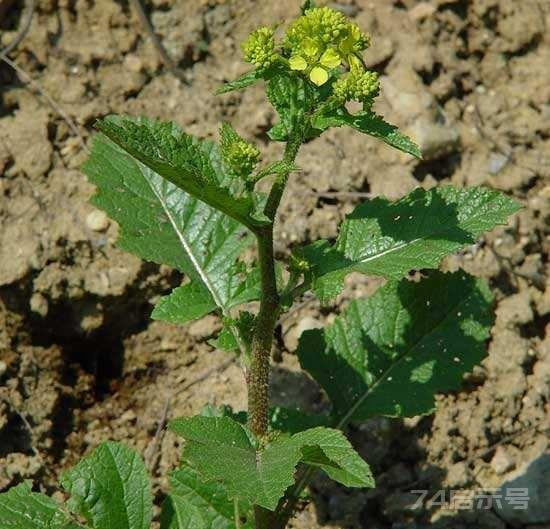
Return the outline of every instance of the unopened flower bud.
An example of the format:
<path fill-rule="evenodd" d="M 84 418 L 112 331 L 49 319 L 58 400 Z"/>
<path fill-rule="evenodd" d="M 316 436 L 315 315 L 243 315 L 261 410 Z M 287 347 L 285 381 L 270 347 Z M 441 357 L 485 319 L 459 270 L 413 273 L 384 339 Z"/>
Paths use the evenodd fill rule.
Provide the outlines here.
<path fill-rule="evenodd" d="M 224 123 L 221 128 L 220 134 L 221 138 L 221 151 L 223 159 L 234 173 L 241 177 L 247 177 L 251 174 L 258 162 L 260 155 L 260 151 L 252 144 L 243 139 L 229 124 Z"/>
<path fill-rule="evenodd" d="M 276 61 L 278 56 L 275 50 L 275 46 L 274 33 L 273 29 L 266 27 L 261 27 L 250 34 L 246 41 L 242 44 L 242 48 L 245 60 L 258 68 L 266 68 L 270 66 Z"/>
<path fill-rule="evenodd" d="M 360 71 L 356 70 L 337 80 L 333 85 L 333 93 L 336 99 L 342 102 L 352 101 L 367 102 L 372 100 L 379 94 L 380 88 L 378 74 L 370 71 Z"/>

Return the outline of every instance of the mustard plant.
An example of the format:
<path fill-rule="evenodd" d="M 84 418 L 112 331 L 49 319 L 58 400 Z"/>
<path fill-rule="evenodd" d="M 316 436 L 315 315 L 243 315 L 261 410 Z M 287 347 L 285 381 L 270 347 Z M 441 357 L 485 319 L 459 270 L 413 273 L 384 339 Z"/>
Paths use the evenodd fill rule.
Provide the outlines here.
<path fill-rule="evenodd" d="M 185 441 L 181 466 L 173 472 L 160 517 L 161 529 L 283 529 L 291 518 L 316 470 L 347 487 L 375 487 L 369 464 L 357 453 L 345 436 L 346 426 L 378 416 L 402 418 L 431 413 L 436 392 L 458 389 L 464 374 L 483 358 L 492 322 L 492 296 L 486 283 L 463 272 L 443 273 L 436 270 L 444 257 L 471 244 L 485 231 L 504 223 L 520 206 L 510 198 L 484 187 L 417 189 L 395 202 L 377 196 L 358 205 L 342 224 L 335 240 L 318 240 L 294 249 L 290 258 L 276 263 L 273 244 L 274 224 L 287 181 L 298 168 L 295 161 L 300 148 L 332 127 L 349 127 L 415 157 L 422 156 L 414 142 L 380 117 L 372 108 L 380 89 L 379 76 L 366 68 L 363 59 L 371 38 L 340 12 L 308 3 L 278 39 L 276 26 L 258 28 L 241 46 L 250 71 L 219 89 L 221 95 L 262 82 L 279 119 L 268 132 L 269 139 L 285 144 L 282 160 L 263 165 L 259 148 L 226 123 L 221 125 L 220 144 L 188 135 L 176 125 L 140 117 L 110 116 L 98 122 L 91 154 L 83 169 L 98 189 L 92 201 L 120 224 L 119 246 L 147 260 L 173 267 L 185 275 L 185 282 L 160 300 L 152 312 L 152 318 L 180 325 L 214 312 L 222 318 L 223 328 L 212 344 L 239 356 L 248 393 L 247 411 L 209 408 L 200 416 L 173 419 L 168 427 Z M 0 529 L 150 529 L 153 510 L 151 484 L 139 454 L 120 443 L 106 442 L 60 477 L 68 499 L 63 506 L 24 482 L 0 496 Z M 270 356 L 278 318 L 309 290 L 325 305 L 343 291 L 345 277 L 352 272 L 384 277 L 388 281 L 369 298 L 351 300 L 330 326 L 303 332 L 296 353 L 303 369 L 317 383 L 327 399 L 326 414 L 269 406 Z M 242 253 L 255 243 L 257 260 L 251 264 L 242 259 Z M 359 102 L 361 111 L 348 111 L 350 101 Z M 256 185 L 265 179 L 269 185 L 265 194 Z"/>

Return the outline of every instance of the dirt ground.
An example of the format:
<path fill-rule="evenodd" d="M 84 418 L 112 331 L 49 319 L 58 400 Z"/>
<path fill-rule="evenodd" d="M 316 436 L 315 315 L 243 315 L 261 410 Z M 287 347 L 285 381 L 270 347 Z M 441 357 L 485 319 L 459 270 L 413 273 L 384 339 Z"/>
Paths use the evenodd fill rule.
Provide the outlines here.
<path fill-rule="evenodd" d="M 439 396 L 435 416 L 397 421 L 382 419 L 351 427 L 350 438 L 378 475 L 378 487 L 373 491 L 345 490 L 319 476 L 312 489 L 313 503 L 298 514 L 294 527 L 504 529 L 510 526 L 493 510 L 460 510 L 434 505 L 414 506 L 417 490 L 475 490 L 499 487 L 508 474 L 548 449 L 550 418 L 550 268 L 548 263 L 550 204 L 550 2 L 546 0 L 344 0 L 336 5 L 372 34 L 374 44 L 366 56 L 368 65 L 382 75 L 383 92 L 375 108 L 418 140 L 427 156 L 420 162 L 349 130 L 334 130 L 304 147 L 297 161 L 303 170 L 290 181 L 277 228 L 277 252 L 282 258 L 293 245 L 335 235 L 338 223 L 362 197 L 383 194 L 395 200 L 417 186 L 430 187 L 440 184 L 492 186 L 519 199 L 526 207 L 509 222 L 444 264 L 445 269 L 462 268 L 489 281 L 497 299 L 497 317 L 485 362 L 468 376 L 460 393 Z M 241 371 L 228 355 L 207 344 L 221 323 L 213 316 L 181 328 L 148 320 L 153 302 L 182 279 L 175 271 L 138 260 L 114 247 L 118 228 L 86 203 L 94 190 L 78 168 L 87 154 L 66 121 L 6 63 L 0 63 L 0 491 L 28 478 L 51 493 L 61 472 L 104 439 L 121 440 L 139 449 L 153 470 L 157 501 L 162 499 L 168 471 L 178 463 L 179 443 L 170 433 L 156 447 L 152 441 L 163 418 L 198 413 L 205 404 L 228 404 L 242 410 L 246 399 Z M 298 13 L 299 1 L 255 2 L 248 0 L 154 0 L 146 3 L 153 26 L 181 71 L 179 78 L 166 70 L 128 3 L 109 0 L 38 0 L 30 32 L 10 56 L 75 122 L 86 144 L 95 119 L 113 112 L 177 120 L 189 133 L 215 137 L 220 120 L 230 120 L 242 134 L 259 142 L 270 161 L 282 152 L 279 145 L 267 145 L 266 133 L 275 116 L 258 88 L 222 97 L 212 95 L 216 87 L 247 69 L 240 59 L 239 44 L 251 29 Z M 373 292 L 380 281 L 353 276 L 338 302 L 323 310 L 312 300 L 282 322 L 280 348 L 272 382 L 273 402 L 318 409 L 324 402 L 315 384 L 300 373 L 294 351 L 301 330 L 326 322 L 351 298 Z M 22 2 L 0 0 L 1 48 L 14 37 L 22 19 Z"/>

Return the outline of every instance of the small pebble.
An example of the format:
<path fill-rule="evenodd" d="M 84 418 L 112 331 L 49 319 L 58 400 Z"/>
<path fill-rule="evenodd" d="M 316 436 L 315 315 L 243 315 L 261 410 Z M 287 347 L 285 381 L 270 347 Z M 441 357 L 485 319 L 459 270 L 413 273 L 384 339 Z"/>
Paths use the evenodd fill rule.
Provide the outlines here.
<path fill-rule="evenodd" d="M 436 7 L 427 2 L 421 2 L 409 10 L 409 15 L 413 20 L 418 21 L 428 18 L 433 15 L 436 11 Z"/>
<path fill-rule="evenodd" d="M 0 361 L 0 378 L 7 370 L 7 365 L 4 361 Z"/>
<path fill-rule="evenodd" d="M 136 55 L 130 54 L 125 56 L 124 61 L 124 66 L 130 71 L 136 73 L 140 73 L 143 69 L 143 63 L 141 59 Z"/>
<path fill-rule="evenodd" d="M 97 210 L 93 210 L 86 218 L 86 224 L 90 230 L 99 232 L 104 231 L 108 228 L 109 224 L 109 220 L 107 216 L 104 212 Z"/>
<path fill-rule="evenodd" d="M 508 164 L 509 158 L 501 153 L 497 153 L 493 152 L 490 156 L 488 164 L 489 165 L 488 169 L 491 174 L 497 174 Z"/>

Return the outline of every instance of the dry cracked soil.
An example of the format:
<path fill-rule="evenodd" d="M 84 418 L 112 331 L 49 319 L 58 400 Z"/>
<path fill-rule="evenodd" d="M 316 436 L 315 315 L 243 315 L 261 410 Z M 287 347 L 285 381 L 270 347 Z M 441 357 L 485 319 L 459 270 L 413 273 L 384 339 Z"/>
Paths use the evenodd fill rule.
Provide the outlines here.
<path fill-rule="evenodd" d="M 297 161 L 303 170 L 289 183 L 277 226 L 277 254 L 284 258 L 293 246 L 322 237 L 334 237 L 340 220 L 363 198 L 382 194 L 395 200 L 417 186 L 488 185 L 516 197 L 525 208 L 512 219 L 442 265 L 447 271 L 460 268 L 488 280 L 496 296 L 496 320 L 485 361 L 466 377 L 460 392 L 438 396 L 435 415 L 404 420 L 378 419 L 350 427 L 350 438 L 378 475 L 378 488 L 366 491 L 346 490 L 320 477 L 313 483 L 311 504 L 299 511 L 293 526 L 380 529 L 549 527 L 550 521 L 529 510 L 513 521 L 495 509 L 460 509 L 432 499 L 437 490 L 469 492 L 497 488 L 548 452 L 550 419 L 550 283 L 549 279 L 550 159 L 550 1 L 546 0 L 344 0 L 330 5 L 345 12 L 372 34 L 374 44 L 366 56 L 368 66 L 381 74 L 383 90 L 375 108 L 418 140 L 426 156 L 420 162 L 347 130 L 334 130 L 305 146 Z M 148 319 L 154 301 L 183 279 L 173 270 L 142 261 L 115 248 L 118 227 L 87 203 L 93 189 L 79 169 L 87 153 L 72 129 L 25 75 L 0 62 L 0 491 L 28 478 L 45 491 L 54 491 L 59 474 L 104 439 L 122 440 L 141 451 L 152 469 L 157 504 L 167 488 L 166 473 L 178 463 L 179 442 L 167 433 L 157 447 L 152 441 L 162 418 L 198 413 L 206 403 L 244 408 L 245 394 L 241 370 L 226 354 L 207 345 L 221 323 L 213 316 L 180 328 Z M 145 5 L 152 25 L 179 69 L 178 76 L 165 69 L 130 3 L 111 0 L 38 0 L 29 33 L 10 56 L 74 122 L 85 144 L 91 137 L 94 120 L 110 113 L 142 114 L 161 119 L 174 119 L 190 133 L 215 138 L 219 122 L 226 119 L 264 148 L 267 161 L 280 155 L 281 146 L 268 144 L 265 134 L 275 118 L 259 87 L 224 97 L 214 96 L 215 87 L 245 71 L 238 44 L 253 28 L 295 15 L 300 5 L 296 0 L 257 2 L 249 0 L 152 0 Z M 335 305 L 321 308 L 311 299 L 281 323 L 278 353 L 274 361 L 272 395 L 274 402 L 318 409 L 325 403 L 314 383 L 300 373 L 294 352 L 300 331 L 328 322 L 349 299 L 374 292 L 381 282 L 353 276 Z M 23 1 L 0 0 L 0 47 L 14 39 L 25 18 Z M 418 489 L 428 490 L 425 500 L 416 506 Z"/>

